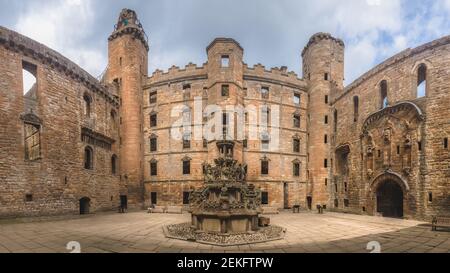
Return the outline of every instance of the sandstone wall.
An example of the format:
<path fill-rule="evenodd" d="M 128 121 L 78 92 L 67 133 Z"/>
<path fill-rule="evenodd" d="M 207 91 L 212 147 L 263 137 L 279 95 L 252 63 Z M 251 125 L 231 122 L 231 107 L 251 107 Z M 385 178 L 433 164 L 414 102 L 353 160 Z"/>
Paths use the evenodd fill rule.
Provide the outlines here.
<path fill-rule="evenodd" d="M 450 128 L 448 121 L 449 111 L 448 104 L 450 99 L 449 88 L 450 37 L 446 37 L 414 49 L 409 49 L 389 59 L 364 75 L 349 86 L 341 94 L 337 93 L 333 98 L 333 108 L 338 111 L 337 133 L 334 137 L 332 154 L 335 158 L 335 149 L 345 144 L 350 147 L 348 191 L 344 193 L 342 182 L 337 175 L 336 165 L 333 170 L 333 181 L 338 183 L 338 194 L 331 189 L 332 198 L 339 201 L 338 210 L 375 214 L 373 184 L 377 176 L 391 171 L 396 173 L 410 187 L 405 194 L 405 217 L 428 219 L 431 215 L 450 212 L 448 185 L 449 150 L 444 147 L 444 139 L 448 137 Z M 375 117 L 380 123 L 367 131 L 372 131 L 375 153 L 381 150 L 384 155 L 383 129 L 393 128 L 391 139 L 392 157 L 391 165 L 387 167 L 375 167 L 373 176 L 367 175 L 367 146 L 364 125 L 373 121 L 367 118 L 380 111 L 381 103 L 380 84 L 384 79 L 387 83 L 389 106 Z M 417 98 L 418 68 L 422 63 L 427 67 L 426 96 L 422 98 Z M 406 130 L 411 138 L 411 170 L 400 164 L 405 152 L 404 148 Z M 417 110 L 405 110 L 397 105 L 405 101 L 413 102 Z M 355 119 L 354 110 L 354 96 L 359 97 L 359 114 Z M 407 130 L 393 127 L 401 126 L 408 122 Z M 344 207 L 344 199 L 349 199 L 349 207 Z M 381 120 L 393 122 L 393 126 L 386 125 Z M 400 146 L 400 155 L 395 152 L 396 146 Z M 422 143 L 421 151 L 418 142 Z M 421 119 L 416 117 L 422 115 Z"/>
<path fill-rule="evenodd" d="M 82 127 L 88 128 L 97 133 L 115 140 L 119 137 L 117 129 L 111 121 L 111 110 L 118 111 L 118 101 L 94 78 L 77 66 L 56 52 L 24 36 L 4 28 L 0 28 L 0 103 L 0 217 L 27 216 L 73 213 L 79 213 L 79 200 L 84 197 L 91 198 L 91 211 L 110 210 L 118 206 L 119 198 L 118 194 L 119 176 L 111 173 L 111 156 L 118 153 L 117 143 L 112 144 L 111 150 L 92 145 L 94 152 L 94 170 L 85 170 L 83 164 L 84 150 L 87 144 L 81 141 Z M 25 157 L 24 136 L 24 120 L 29 113 L 25 106 L 22 79 L 22 61 L 36 65 L 37 85 L 35 106 L 31 115 L 40 125 L 41 158 L 33 161 L 27 161 Z M 93 101 L 91 119 L 86 119 L 83 110 L 84 94 L 89 94 Z M 32 200 L 26 200 L 26 195 L 32 195 Z"/>

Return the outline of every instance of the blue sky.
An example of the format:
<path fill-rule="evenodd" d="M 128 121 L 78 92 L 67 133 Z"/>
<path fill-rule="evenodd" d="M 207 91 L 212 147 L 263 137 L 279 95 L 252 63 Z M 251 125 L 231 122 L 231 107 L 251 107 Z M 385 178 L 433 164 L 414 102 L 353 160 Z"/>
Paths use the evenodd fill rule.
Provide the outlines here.
<path fill-rule="evenodd" d="M 285 66 L 301 75 L 301 51 L 311 35 L 317 32 L 328 32 L 344 40 L 346 44 L 346 85 L 383 60 L 409 47 L 414 47 L 441 37 L 450 34 L 450 0 L 315 0 L 227 0 L 152 0 L 148 1 L 130 0 L 0 0 L 0 25 L 10 28 L 41 42 L 65 55 L 95 76 L 100 75 L 107 65 L 107 38 L 112 31 L 120 10 L 125 7 L 136 10 L 150 39 L 149 68 L 151 72 L 158 68 L 166 70 L 173 65 L 183 67 L 190 62 L 200 65 L 206 61 L 205 47 L 217 36 L 236 38 L 245 49 L 244 61 L 250 65 L 261 63 L 267 68 Z"/>

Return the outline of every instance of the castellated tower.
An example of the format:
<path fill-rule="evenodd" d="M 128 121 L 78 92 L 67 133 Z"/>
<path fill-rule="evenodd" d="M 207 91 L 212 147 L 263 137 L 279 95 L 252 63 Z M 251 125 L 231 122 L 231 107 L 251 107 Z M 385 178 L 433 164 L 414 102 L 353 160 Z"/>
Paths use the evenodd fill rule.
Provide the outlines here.
<path fill-rule="evenodd" d="M 109 38 L 108 49 L 108 67 L 106 75 L 106 83 L 116 85 L 120 102 L 120 161 L 121 189 L 121 198 L 122 202 L 126 201 L 130 207 L 140 207 L 143 203 L 143 145 L 142 128 L 143 124 L 142 103 L 143 94 L 142 85 L 142 79 L 148 75 L 148 53 L 149 49 L 148 40 L 143 28 L 139 21 L 135 12 L 124 8 L 120 14 L 118 22 Z"/>
<path fill-rule="evenodd" d="M 238 118 L 238 114 L 228 108 L 227 112 L 227 106 L 233 106 L 244 105 L 243 98 L 243 55 L 244 51 L 240 44 L 233 39 L 229 38 L 217 38 L 207 47 L 208 63 L 208 105 L 217 105 L 223 110 L 222 115 L 223 119 L 224 131 L 220 132 L 223 136 L 225 142 L 228 140 L 232 146 L 233 157 L 241 163 L 243 160 L 243 154 L 242 139 L 238 139 L 238 130 L 237 126 Z M 219 138 L 219 143 L 216 141 L 210 141 L 208 147 L 209 152 L 208 159 L 210 162 L 219 156 L 220 152 L 217 145 L 221 143 Z"/>
<path fill-rule="evenodd" d="M 303 61 L 303 76 L 308 81 L 309 87 L 309 133 L 308 154 L 309 160 L 308 167 L 309 171 L 308 192 L 308 201 L 311 206 L 322 205 L 330 205 L 329 191 L 332 187 L 330 172 L 333 164 L 331 154 L 331 149 L 335 131 L 334 124 L 335 116 L 331 107 L 331 99 L 343 90 L 344 72 L 344 44 L 342 40 L 334 38 L 329 34 L 323 33 L 319 33 L 312 36 L 302 53 Z"/>

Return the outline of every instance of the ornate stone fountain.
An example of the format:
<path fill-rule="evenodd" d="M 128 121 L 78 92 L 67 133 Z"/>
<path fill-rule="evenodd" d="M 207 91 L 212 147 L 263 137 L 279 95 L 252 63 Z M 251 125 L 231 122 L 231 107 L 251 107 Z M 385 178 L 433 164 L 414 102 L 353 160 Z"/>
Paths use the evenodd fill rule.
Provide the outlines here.
<path fill-rule="evenodd" d="M 262 212 L 261 205 L 261 191 L 253 185 L 246 182 L 247 167 L 232 158 L 233 142 L 222 141 L 217 144 L 222 156 L 214 161 L 214 165 L 204 164 L 204 187 L 191 193 L 190 198 L 190 210 L 192 217 L 191 223 L 167 226 L 164 231 L 167 237 L 209 244 L 227 246 L 263 242 L 282 239 L 286 230 L 276 226 L 260 226 L 261 220 L 260 216 Z"/>

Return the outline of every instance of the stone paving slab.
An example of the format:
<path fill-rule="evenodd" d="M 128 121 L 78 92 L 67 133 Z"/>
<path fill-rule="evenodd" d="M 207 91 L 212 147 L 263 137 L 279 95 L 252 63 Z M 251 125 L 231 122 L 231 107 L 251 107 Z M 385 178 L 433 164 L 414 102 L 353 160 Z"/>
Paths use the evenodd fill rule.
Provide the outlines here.
<path fill-rule="evenodd" d="M 391 253 L 450 253 L 450 231 L 444 231 L 432 232 L 430 226 L 426 223 L 416 221 L 334 213 L 328 213 L 321 215 L 310 213 L 295 214 L 283 212 L 278 215 L 271 215 L 271 223 L 286 228 L 287 232 L 283 240 L 233 247 L 222 247 L 205 245 L 166 238 L 163 233 L 163 226 L 187 222 L 191 219 L 189 214 L 148 214 L 144 212 L 132 212 L 125 214 L 102 214 L 64 219 L 60 217 L 56 219 L 50 218 L 33 222 L 32 219 L 0 221 L 0 253 L 52 253 L 56 252 L 65 253 L 69 252 L 66 248 L 67 242 L 76 241 L 81 244 L 81 251 L 87 253 L 368 253 L 367 244 L 372 241 L 380 242 L 382 252 Z"/>

